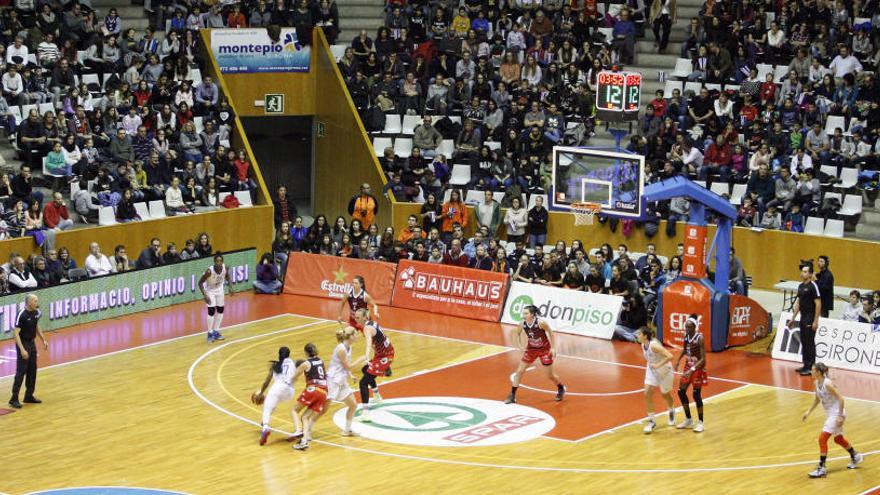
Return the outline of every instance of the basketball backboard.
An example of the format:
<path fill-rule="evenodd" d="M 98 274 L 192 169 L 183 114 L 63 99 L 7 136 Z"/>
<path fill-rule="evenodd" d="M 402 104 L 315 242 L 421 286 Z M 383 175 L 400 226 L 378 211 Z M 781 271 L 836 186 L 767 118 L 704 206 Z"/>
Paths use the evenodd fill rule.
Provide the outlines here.
<path fill-rule="evenodd" d="M 552 183 L 548 198 L 551 209 L 559 211 L 570 211 L 573 203 L 589 202 L 602 204 L 602 215 L 630 218 L 642 217 L 643 209 L 642 192 L 644 185 L 644 174 L 645 160 L 643 155 L 584 148 L 564 147 L 553 147 Z"/>

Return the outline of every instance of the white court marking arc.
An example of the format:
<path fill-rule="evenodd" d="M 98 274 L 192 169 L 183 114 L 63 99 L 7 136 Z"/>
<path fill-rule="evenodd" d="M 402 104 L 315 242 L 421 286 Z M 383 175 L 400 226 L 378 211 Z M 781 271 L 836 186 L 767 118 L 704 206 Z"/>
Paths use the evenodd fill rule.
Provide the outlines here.
<path fill-rule="evenodd" d="M 743 471 L 778 468 L 815 464 L 815 460 L 746 466 L 731 466 L 703 468 L 618 469 L 594 468 L 575 468 L 498 464 L 455 460 L 394 453 L 342 444 L 330 441 L 313 439 L 313 443 L 331 446 L 358 452 L 388 457 L 444 464 L 529 471 L 585 473 L 681 473 Z M 226 342 L 219 346 L 211 348 L 194 361 L 187 373 L 189 387 L 198 398 L 215 409 L 229 416 L 256 427 L 261 427 L 259 422 L 246 418 L 219 405 L 209 399 L 195 386 L 193 377 L 196 367 L 210 355 L 233 344 L 286 332 L 297 330 L 322 323 L 329 323 L 333 320 L 325 320 Z M 435 336 L 413 332 L 390 330 L 396 332 L 431 337 Z M 276 428 L 270 428 L 274 431 L 286 435 L 293 433 Z M 470 341 L 445 337 L 437 337 L 448 340 L 475 343 Z M 828 459 L 832 461 L 849 459 L 848 455 Z M 880 450 L 862 453 L 866 456 L 878 454 Z M 603 434 L 629 425 L 622 425 L 598 434 Z M 761 385 L 744 382 L 743 385 Z M 627 365 L 635 367 L 644 368 L 632 365 Z M 607 364 L 618 364 L 612 362 Z M 488 357 L 484 356 L 477 359 Z"/>
<path fill-rule="evenodd" d="M 113 489 L 126 490 L 130 491 L 130 495 L 137 495 L 137 491 L 152 491 L 160 494 L 177 495 L 193 495 L 189 493 L 177 490 L 142 487 L 120 486 L 81 486 L 77 487 L 67 487 L 42 490 L 34 492 L 29 492 L 25 495 L 35 495 L 56 493 L 71 490 L 96 489 Z"/>
<path fill-rule="evenodd" d="M 389 457 L 465 466 L 499 468 L 532 471 L 574 472 L 583 473 L 656 473 L 701 472 L 749 470 L 785 467 L 815 464 L 814 460 L 756 466 L 680 469 L 597 469 L 550 467 L 505 465 L 441 459 L 384 452 L 319 440 L 312 440 L 316 443 L 328 445 L 359 452 Z M 181 336 L 137 346 L 52 365 L 42 368 L 47 369 L 85 362 L 104 357 L 160 345 L 196 336 L 204 337 L 203 331 L 193 334 Z M 240 339 L 213 348 L 196 360 L 191 367 L 188 374 L 190 388 L 201 400 L 221 412 L 249 424 L 259 427 L 259 423 L 240 416 L 219 406 L 208 399 L 196 389 L 192 380 L 192 373 L 196 365 L 209 354 L 231 343 L 244 341 Z M 293 316 L 319 320 L 299 327 L 287 328 L 290 330 L 332 321 L 311 316 L 288 313 L 281 313 L 276 315 L 231 325 L 224 330 L 287 316 Z M 813 394 L 809 391 L 774 385 L 760 384 L 718 377 L 712 379 L 745 385 L 756 385 L 783 390 Z M 484 342 L 399 330 L 394 330 L 398 333 L 431 337 L 443 340 L 488 345 Z M 641 369 L 647 367 L 597 359 L 559 354 L 559 356 L 580 360 Z M 846 397 L 846 399 L 878 404 L 880 402 L 868 399 Z M 832 461 L 849 459 L 845 456 L 828 459 Z M 869 455 L 879 454 L 880 450 L 862 453 Z M 513 347 L 494 344 L 498 347 L 505 347 L 510 350 L 517 350 Z M 277 432 L 289 435 L 292 433 L 273 428 Z M 13 375 L 0 376 L 1 381 Z M 865 491 L 869 493 L 880 486 Z M 270 335 L 261 333 L 260 337 Z"/>

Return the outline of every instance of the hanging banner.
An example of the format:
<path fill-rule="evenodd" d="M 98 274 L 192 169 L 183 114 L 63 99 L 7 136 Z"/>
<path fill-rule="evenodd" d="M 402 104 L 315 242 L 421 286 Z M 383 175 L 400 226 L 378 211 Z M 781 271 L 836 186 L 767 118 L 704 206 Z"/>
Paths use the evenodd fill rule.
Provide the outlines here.
<path fill-rule="evenodd" d="M 501 322 L 515 324 L 522 324 L 522 310 L 530 304 L 538 307 L 542 318 L 546 320 L 554 331 L 582 335 L 611 340 L 623 301 L 623 297 L 519 282 L 512 282 Z"/>
<path fill-rule="evenodd" d="M 490 321 L 499 321 L 507 290 L 507 274 L 453 266 L 402 260 L 399 263 L 392 301 L 392 306 L 419 310 L 440 314 Z"/>
<path fill-rule="evenodd" d="M 706 277 L 706 268 L 705 259 L 706 247 L 707 227 L 689 224 L 686 224 L 685 229 L 684 252 L 682 259 L 681 274 L 685 277 L 699 279 Z"/>
<path fill-rule="evenodd" d="M 686 280 L 677 280 L 668 285 L 663 292 L 663 307 L 662 334 L 664 344 L 675 347 L 682 347 L 685 333 L 685 324 L 689 315 L 696 314 L 698 323 L 697 330 L 704 334 L 706 350 L 711 349 L 711 294 L 709 288 L 698 282 Z"/>
<path fill-rule="evenodd" d="M 826 318 L 820 318 L 815 337 L 816 353 L 816 361 L 824 363 L 830 367 L 876 374 L 880 374 L 880 325 Z M 790 312 L 783 312 L 780 317 L 773 346 L 772 358 L 797 362 L 802 362 L 800 332 L 798 326 L 787 328 L 792 316 Z"/>
<path fill-rule="evenodd" d="M 225 74 L 271 72 L 308 72 L 310 67 L 311 47 L 299 45 L 295 28 L 282 28 L 278 40 L 271 40 L 265 28 L 246 28 L 244 29 L 211 29 L 211 50 L 221 72 Z"/>
<path fill-rule="evenodd" d="M 318 297 L 342 299 L 352 287 L 351 282 L 354 276 L 360 275 L 364 278 L 367 291 L 377 304 L 390 305 L 396 265 L 391 263 L 295 252 L 291 252 L 289 256 L 284 288 L 284 293 Z"/>
<path fill-rule="evenodd" d="M 212 259 L 198 258 L 146 269 L 122 272 L 30 291 L 38 296 L 43 317 L 39 322 L 43 330 L 53 330 L 69 326 L 129 315 L 135 313 L 203 299 L 198 283 L 199 279 L 212 264 Z M 233 286 L 232 291 L 249 290 L 252 286 L 256 254 L 254 248 L 223 253 Z M 12 337 L 18 311 L 24 308 L 25 292 L 0 297 L 0 341 Z"/>
<path fill-rule="evenodd" d="M 765 337 L 768 335 L 770 322 L 769 313 L 757 302 L 749 297 L 731 293 L 729 297 L 729 320 L 727 346 L 739 346 L 748 344 Z"/>

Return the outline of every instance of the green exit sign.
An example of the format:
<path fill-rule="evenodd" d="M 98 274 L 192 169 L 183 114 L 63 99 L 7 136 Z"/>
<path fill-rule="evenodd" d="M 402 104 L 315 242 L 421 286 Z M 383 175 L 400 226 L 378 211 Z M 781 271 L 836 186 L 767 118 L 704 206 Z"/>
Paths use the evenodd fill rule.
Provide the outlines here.
<path fill-rule="evenodd" d="M 279 114 L 284 113 L 284 94 L 265 94 L 265 105 L 264 109 L 266 114 Z"/>

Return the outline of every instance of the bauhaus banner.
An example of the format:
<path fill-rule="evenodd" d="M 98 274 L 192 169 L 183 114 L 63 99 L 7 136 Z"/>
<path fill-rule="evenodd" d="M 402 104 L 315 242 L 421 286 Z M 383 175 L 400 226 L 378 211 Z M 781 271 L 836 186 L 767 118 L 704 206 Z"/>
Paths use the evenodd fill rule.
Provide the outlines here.
<path fill-rule="evenodd" d="M 33 291 L 39 297 L 42 314 L 41 328 L 49 330 L 121 316 L 127 314 L 198 300 L 203 297 L 198 287 L 198 279 L 212 264 L 212 259 L 200 258 L 158 267 L 110 275 Z M 223 253 L 233 284 L 233 291 L 249 290 L 253 281 L 256 253 L 253 248 L 239 251 Z M 0 338 L 11 338 L 17 312 L 24 307 L 24 293 L 0 297 Z"/>
<path fill-rule="evenodd" d="M 537 306 L 542 317 L 547 320 L 551 327 L 556 331 L 606 339 L 612 338 L 623 299 L 622 297 L 518 282 L 514 282 L 511 286 L 509 295 L 502 317 L 502 323 L 522 324 L 522 310 L 529 305 Z"/>
<path fill-rule="evenodd" d="M 507 274 L 467 268 L 403 260 L 399 262 L 392 302 L 394 306 L 442 314 L 489 321 L 498 321 L 504 304 L 507 287 Z"/>

